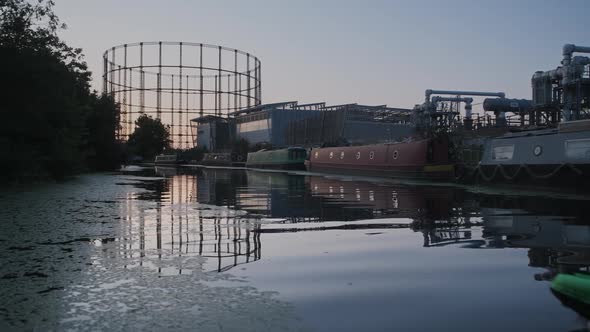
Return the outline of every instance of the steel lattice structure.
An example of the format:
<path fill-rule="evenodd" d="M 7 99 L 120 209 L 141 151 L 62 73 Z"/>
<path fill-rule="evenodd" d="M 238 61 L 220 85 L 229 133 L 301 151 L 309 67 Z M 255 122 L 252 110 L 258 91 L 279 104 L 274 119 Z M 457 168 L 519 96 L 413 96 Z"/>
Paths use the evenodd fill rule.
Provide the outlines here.
<path fill-rule="evenodd" d="M 242 51 L 221 46 L 199 43 L 159 41 L 157 42 L 140 42 L 115 46 L 105 51 L 103 55 L 104 70 L 103 79 L 103 92 L 112 95 L 121 108 L 121 117 L 118 138 L 125 141 L 134 130 L 134 122 L 140 115 L 145 114 L 157 118 L 170 127 L 172 146 L 176 148 L 189 148 L 194 146 L 194 134 L 190 119 L 209 115 L 224 117 L 235 111 L 260 105 L 261 101 L 261 62 L 257 57 Z"/>

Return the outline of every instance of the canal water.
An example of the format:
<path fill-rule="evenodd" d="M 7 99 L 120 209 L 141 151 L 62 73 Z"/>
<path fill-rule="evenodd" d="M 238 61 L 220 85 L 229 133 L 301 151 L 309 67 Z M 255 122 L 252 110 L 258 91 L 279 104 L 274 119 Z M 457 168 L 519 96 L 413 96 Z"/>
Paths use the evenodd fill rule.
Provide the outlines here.
<path fill-rule="evenodd" d="M 187 330 L 210 331 L 382 331 L 386 330 L 521 331 L 567 331 L 585 329 L 587 322 L 570 302 L 563 304 L 550 289 L 551 279 L 558 272 L 587 271 L 590 264 L 590 200 L 552 193 L 485 190 L 406 183 L 375 179 L 208 168 L 185 169 L 128 167 L 117 173 L 81 176 L 64 183 L 23 187 L 0 192 L 0 330 Z"/>

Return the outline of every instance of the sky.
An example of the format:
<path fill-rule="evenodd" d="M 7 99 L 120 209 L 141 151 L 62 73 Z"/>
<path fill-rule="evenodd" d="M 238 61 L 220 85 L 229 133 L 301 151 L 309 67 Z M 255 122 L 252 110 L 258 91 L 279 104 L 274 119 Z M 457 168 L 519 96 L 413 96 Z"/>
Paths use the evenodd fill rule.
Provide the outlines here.
<path fill-rule="evenodd" d="M 82 48 L 94 79 L 92 87 L 101 92 L 102 53 L 114 45 L 144 41 L 177 41 L 205 43 L 240 49 L 258 57 L 262 63 L 262 103 L 297 100 L 301 103 L 324 101 L 330 104 L 355 103 L 409 108 L 423 102 L 425 89 L 503 91 L 511 98 L 531 98 L 530 79 L 535 71 L 552 69 L 560 65 L 562 44 L 569 43 L 590 46 L 588 11 L 590 7 L 589 0 L 553 1 L 477 1 L 473 0 L 453 1 L 426 0 L 422 1 L 274 0 L 229 1 L 147 0 L 56 0 L 55 12 L 68 27 L 59 34 L 70 46 Z"/>

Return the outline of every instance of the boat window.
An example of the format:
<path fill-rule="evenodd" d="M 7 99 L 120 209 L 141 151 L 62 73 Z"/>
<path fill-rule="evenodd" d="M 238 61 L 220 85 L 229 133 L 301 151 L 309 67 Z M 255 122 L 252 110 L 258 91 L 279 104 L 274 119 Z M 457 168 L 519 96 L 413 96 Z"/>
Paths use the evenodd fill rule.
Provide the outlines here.
<path fill-rule="evenodd" d="M 356 153 L 356 159 L 360 159 L 361 155 L 361 152 L 360 151 Z"/>
<path fill-rule="evenodd" d="M 492 159 L 495 160 L 510 160 L 513 158 L 514 150 L 514 145 L 508 145 L 504 146 L 498 146 L 493 148 L 492 153 Z"/>
<path fill-rule="evenodd" d="M 314 156 L 316 160 L 319 156 L 319 152 L 317 150 L 314 155 Z"/>
<path fill-rule="evenodd" d="M 370 159 L 374 159 L 374 155 L 375 155 L 374 151 L 370 151 L 369 156 Z"/>
<path fill-rule="evenodd" d="M 397 159 L 398 157 L 398 150 L 395 150 L 393 153 L 393 159 Z"/>
<path fill-rule="evenodd" d="M 568 158 L 579 159 L 590 159 L 590 139 L 577 139 L 573 140 L 567 140 L 565 143 L 565 153 Z"/>
<path fill-rule="evenodd" d="M 329 157 L 331 160 L 333 158 L 334 154 L 333 152 L 330 152 Z"/>
<path fill-rule="evenodd" d="M 343 150 L 340 154 L 340 159 L 343 159 L 345 154 Z"/>

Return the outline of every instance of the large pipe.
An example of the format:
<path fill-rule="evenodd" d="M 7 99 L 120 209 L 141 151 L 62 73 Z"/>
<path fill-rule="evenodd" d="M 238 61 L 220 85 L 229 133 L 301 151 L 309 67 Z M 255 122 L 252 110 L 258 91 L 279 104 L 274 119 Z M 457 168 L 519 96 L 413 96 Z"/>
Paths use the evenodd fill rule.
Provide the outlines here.
<path fill-rule="evenodd" d="M 464 98 L 458 97 L 446 97 L 434 96 L 436 97 L 432 97 L 432 102 L 435 103 L 440 101 L 455 102 L 460 102 L 471 103 L 473 102 L 473 98 L 465 97 Z"/>
<path fill-rule="evenodd" d="M 483 107 L 485 111 L 493 112 L 497 114 L 505 112 L 515 112 L 513 113 L 521 112 L 525 112 L 530 111 L 533 107 L 531 100 L 521 99 L 492 98 L 486 98 L 483 103 Z"/>
<path fill-rule="evenodd" d="M 425 91 L 426 103 L 429 104 L 431 95 L 435 94 L 440 95 L 438 94 L 449 95 L 456 95 L 477 96 L 494 96 L 502 98 L 506 97 L 504 92 L 489 92 L 467 91 L 463 91 L 441 90 L 435 90 L 429 89 Z"/>
<path fill-rule="evenodd" d="M 579 46 L 572 44 L 565 44 L 562 51 L 563 57 L 562 64 L 564 65 L 568 65 L 571 63 L 572 55 L 574 52 L 583 53 L 590 53 L 590 47 L 580 46 Z"/>
<path fill-rule="evenodd" d="M 496 117 L 496 126 L 506 126 L 506 118 L 505 114 L 508 112 L 517 113 L 521 115 L 521 119 L 524 113 L 531 111 L 533 107 L 532 101 L 524 99 L 517 99 L 495 98 L 486 98 L 483 103 L 484 111 L 493 112 Z"/>

